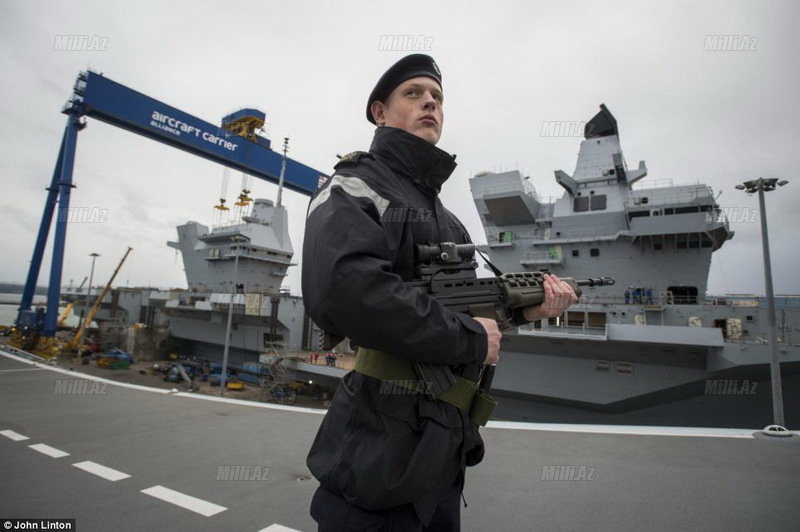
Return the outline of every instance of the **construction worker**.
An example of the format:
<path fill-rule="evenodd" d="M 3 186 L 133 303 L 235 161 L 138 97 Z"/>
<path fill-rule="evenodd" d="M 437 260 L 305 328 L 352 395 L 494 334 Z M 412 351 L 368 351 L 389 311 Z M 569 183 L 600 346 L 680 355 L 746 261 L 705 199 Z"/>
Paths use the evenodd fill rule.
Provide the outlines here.
<path fill-rule="evenodd" d="M 359 530 L 460 530 L 460 501 L 466 467 L 481 462 L 485 450 L 476 423 L 468 411 L 422 392 L 419 387 L 383 386 L 388 382 L 406 382 L 414 360 L 447 366 L 456 375 L 476 382 L 483 364 L 498 363 L 500 333 L 495 321 L 453 312 L 406 283 L 414 278 L 415 244 L 471 241 L 464 227 L 440 202 L 437 194 L 456 166 L 453 156 L 436 147 L 443 126 L 443 97 L 441 72 L 431 56 L 416 54 L 401 59 L 381 77 L 367 101 L 367 120 L 378 126 L 369 152 L 354 152 L 341 158 L 332 177 L 314 195 L 309 205 L 304 243 L 302 285 L 306 309 L 319 327 L 332 334 L 349 337 L 359 348 L 353 370 L 341 382 L 306 460 L 309 468 L 321 484 L 311 503 L 311 514 L 322 531 Z M 546 276 L 544 304 L 524 309 L 524 319 L 531 321 L 559 315 L 577 299 L 571 288 L 554 276 Z"/>

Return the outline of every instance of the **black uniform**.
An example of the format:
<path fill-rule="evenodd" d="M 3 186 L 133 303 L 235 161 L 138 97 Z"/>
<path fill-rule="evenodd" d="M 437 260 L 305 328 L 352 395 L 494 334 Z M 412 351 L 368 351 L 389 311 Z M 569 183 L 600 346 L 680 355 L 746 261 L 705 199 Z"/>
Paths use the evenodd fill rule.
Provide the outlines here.
<path fill-rule="evenodd" d="M 470 238 L 459 221 L 442 207 L 437 194 L 455 167 L 454 157 L 426 141 L 398 128 L 378 127 L 369 154 L 358 153 L 343 157 L 329 181 L 314 195 L 309 206 L 304 245 L 302 285 L 306 309 L 317 325 L 330 332 L 351 338 L 355 344 L 409 359 L 449 365 L 455 373 L 476 381 L 487 351 L 487 336 L 482 326 L 466 314 L 454 313 L 426 295 L 403 284 L 414 279 L 414 245 L 446 242 L 467 243 Z M 312 504 L 312 515 L 323 525 L 344 529 L 348 518 L 328 504 L 332 497 L 363 509 L 362 518 L 394 507 L 412 510 L 423 524 L 439 520 L 437 507 L 444 498 L 458 511 L 458 500 L 452 498 L 462 490 L 464 466 L 477 464 L 483 458 L 483 444 L 476 427 L 465 413 L 452 405 L 428 399 L 424 394 L 380 394 L 380 381 L 352 371 L 341 382 L 309 454 L 306 464 L 322 485 Z"/>

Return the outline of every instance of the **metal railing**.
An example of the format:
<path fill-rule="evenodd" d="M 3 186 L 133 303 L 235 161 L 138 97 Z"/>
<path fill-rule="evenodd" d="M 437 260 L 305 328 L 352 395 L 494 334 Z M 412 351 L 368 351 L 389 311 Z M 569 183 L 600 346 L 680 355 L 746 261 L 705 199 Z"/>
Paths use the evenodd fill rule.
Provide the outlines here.
<path fill-rule="evenodd" d="M 530 197 L 539 203 L 551 202 L 552 196 L 545 197 L 541 196 L 533 189 L 528 189 L 521 184 L 513 183 L 509 183 L 511 184 L 486 186 L 480 187 L 482 195 L 491 194 L 497 194 L 511 192 L 520 192 Z"/>
<path fill-rule="evenodd" d="M 656 195 L 645 194 L 649 189 L 637 190 L 637 194 L 629 197 L 623 202 L 624 208 L 649 208 L 655 206 L 673 204 L 689 204 L 698 199 L 703 198 L 713 198 L 713 193 L 710 187 L 698 184 L 696 185 L 684 185 L 685 190 L 671 194 L 654 194 Z M 644 199 L 648 201 L 641 201 Z"/>

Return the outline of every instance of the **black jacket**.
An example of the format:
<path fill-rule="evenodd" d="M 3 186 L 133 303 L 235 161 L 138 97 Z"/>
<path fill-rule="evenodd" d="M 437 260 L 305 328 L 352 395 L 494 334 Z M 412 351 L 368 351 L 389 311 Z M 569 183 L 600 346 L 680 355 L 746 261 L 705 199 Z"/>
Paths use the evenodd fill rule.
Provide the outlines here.
<path fill-rule="evenodd" d="M 456 373 L 475 380 L 487 350 L 487 338 L 481 325 L 465 314 L 451 312 L 429 296 L 404 284 L 414 278 L 414 245 L 446 242 L 467 243 L 470 238 L 459 221 L 442 207 L 437 194 L 455 167 L 454 157 L 422 139 L 396 128 L 378 127 L 369 154 L 358 153 L 345 156 L 336 167 L 336 173 L 311 197 L 304 240 L 302 286 L 306 310 L 320 328 L 351 339 L 356 344 L 410 359 L 450 365 Z M 421 520 L 427 523 L 442 493 L 454 483 L 465 466 L 480 462 L 484 449 L 476 428 L 465 414 L 452 405 L 427 399 L 424 395 L 392 395 L 380 392 L 380 382 L 352 371 L 342 380 L 308 457 L 308 467 L 323 486 L 370 511 L 413 503 Z"/>

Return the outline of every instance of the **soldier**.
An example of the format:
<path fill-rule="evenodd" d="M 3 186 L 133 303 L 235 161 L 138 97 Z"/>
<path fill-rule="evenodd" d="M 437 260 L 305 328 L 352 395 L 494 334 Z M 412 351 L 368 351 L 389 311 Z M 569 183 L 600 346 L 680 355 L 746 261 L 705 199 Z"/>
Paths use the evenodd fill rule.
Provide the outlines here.
<path fill-rule="evenodd" d="M 354 152 L 341 158 L 332 177 L 314 194 L 308 209 L 303 255 L 302 286 L 307 312 L 324 331 L 349 338 L 359 347 L 354 368 L 341 382 L 307 457 L 308 468 L 321 483 L 311 503 L 311 514 L 322 531 L 359 530 L 460 530 L 460 500 L 466 467 L 481 462 L 485 449 L 477 427 L 467 410 L 428 396 L 426 386 L 381 386 L 386 383 L 408 383 L 409 371 L 414 377 L 412 360 L 445 365 L 456 375 L 476 382 L 483 364 L 498 363 L 500 333 L 494 321 L 453 312 L 404 283 L 414 278 L 415 244 L 446 242 L 468 243 L 469 236 L 461 223 L 439 202 L 438 193 L 456 166 L 453 156 L 436 147 L 443 123 L 441 71 L 430 56 L 415 53 L 400 60 L 381 77 L 367 101 L 366 119 L 378 126 L 369 152 Z M 545 300 L 541 306 L 523 309 L 528 322 L 559 315 L 577 299 L 570 287 L 551 275 L 544 282 Z"/>

